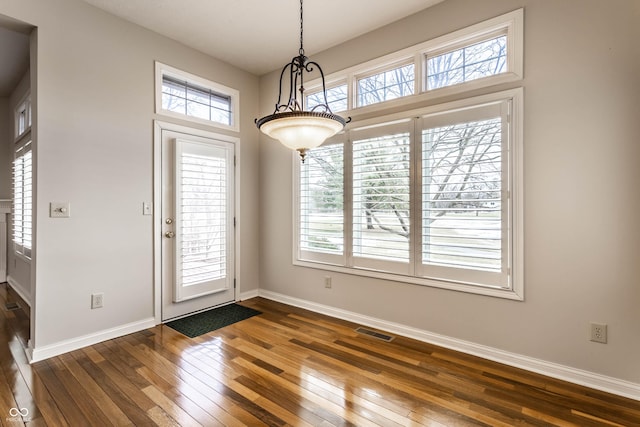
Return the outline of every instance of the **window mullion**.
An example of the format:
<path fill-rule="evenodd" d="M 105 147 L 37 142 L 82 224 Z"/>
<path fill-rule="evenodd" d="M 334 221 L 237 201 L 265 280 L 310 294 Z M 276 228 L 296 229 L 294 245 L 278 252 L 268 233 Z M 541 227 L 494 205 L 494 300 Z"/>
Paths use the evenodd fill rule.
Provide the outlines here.
<path fill-rule="evenodd" d="M 414 276 L 418 274 L 421 270 L 421 266 L 422 253 L 421 249 L 422 241 L 422 195 L 421 150 L 421 118 L 414 118 L 413 121 L 410 150 L 410 155 L 412 160 L 410 164 L 410 222 L 411 229 L 410 242 L 410 274 Z"/>
<path fill-rule="evenodd" d="M 512 111 L 512 99 L 503 103 L 501 110 L 501 114 L 503 123 L 502 130 L 502 174 L 501 178 L 503 186 L 501 193 L 502 204 L 501 202 L 502 232 L 501 238 L 502 240 L 502 271 L 505 272 L 507 277 L 511 277 L 510 273 L 512 261 L 511 254 L 512 254 L 511 235 L 513 228 L 511 217 L 513 199 L 511 195 L 512 184 L 511 173 L 512 168 L 510 168 L 512 147 L 511 140 L 511 128 L 509 124 Z"/>
<path fill-rule="evenodd" d="M 426 74 L 424 71 L 425 67 L 424 66 L 423 56 L 421 52 L 415 52 L 413 61 L 414 65 L 414 94 L 420 94 L 426 91 Z"/>

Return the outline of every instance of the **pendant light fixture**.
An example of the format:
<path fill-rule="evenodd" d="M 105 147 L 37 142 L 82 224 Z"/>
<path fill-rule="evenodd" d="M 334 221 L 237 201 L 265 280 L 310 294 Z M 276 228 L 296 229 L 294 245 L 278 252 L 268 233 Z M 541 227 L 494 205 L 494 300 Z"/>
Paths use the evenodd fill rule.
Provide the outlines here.
<path fill-rule="evenodd" d="M 344 118 L 332 112 L 327 101 L 324 73 L 318 63 L 309 60 L 305 54 L 303 46 L 303 0 L 300 0 L 300 46 L 298 56 L 294 57 L 290 63 L 286 64 L 282 70 L 280 78 L 279 96 L 273 114 L 255 120 L 257 126 L 265 135 L 278 140 L 285 146 L 299 152 L 303 163 L 308 149 L 318 147 L 328 138 L 341 131 L 347 122 Z M 316 105 L 310 110 L 304 110 L 304 74 L 313 72 L 317 68 L 322 80 L 322 95 L 325 103 Z M 283 101 L 283 80 L 288 72 L 289 76 L 289 98 Z"/>

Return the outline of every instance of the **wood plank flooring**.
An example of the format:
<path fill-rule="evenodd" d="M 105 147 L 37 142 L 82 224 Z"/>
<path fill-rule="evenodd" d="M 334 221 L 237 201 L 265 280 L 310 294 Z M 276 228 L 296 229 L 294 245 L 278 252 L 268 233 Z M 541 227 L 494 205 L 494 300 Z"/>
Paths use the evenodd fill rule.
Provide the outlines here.
<path fill-rule="evenodd" d="M 640 402 L 604 393 L 398 336 L 389 344 L 355 332 L 357 325 L 256 297 L 241 303 L 264 313 L 194 339 L 188 338 L 165 326 L 160 326 L 29 365 L 24 354 L 28 331 L 28 318 L 21 310 L 5 311 L 4 304 L 13 297 L 4 284 L 0 287 L 0 424 L 10 426 L 149 426 L 436 426 L 640 426 Z"/>

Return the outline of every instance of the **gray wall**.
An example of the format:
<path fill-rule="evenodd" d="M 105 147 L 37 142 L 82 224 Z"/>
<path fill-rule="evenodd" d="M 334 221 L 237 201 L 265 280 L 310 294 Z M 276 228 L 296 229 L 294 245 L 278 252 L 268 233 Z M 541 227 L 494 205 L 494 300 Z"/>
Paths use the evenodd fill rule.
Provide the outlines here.
<path fill-rule="evenodd" d="M 629 0 L 552 0 L 451 0 L 311 57 L 329 74 L 516 9 L 524 6 L 525 79 L 522 83 L 501 85 L 492 90 L 524 86 L 524 197 L 525 301 L 521 302 L 331 272 L 333 289 L 324 289 L 323 281 L 326 271 L 292 266 L 292 154 L 278 143 L 263 137 L 260 145 L 261 241 L 261 289 L 359 314 L 533 358 L 640 384 L 640 289 L 638 285 L 640 244 L 640 193 L 637 188 L 640 178 L 638 136 L 640 132 L 640 58 L 639 43 L 640 2 Z M 278 71 L 261 78 L 261 114 L 270 113 L 277 88 Z M 605 345 L 588 341 L 590 321 L 609 324 L 609 343 Z"/>
<path fill-rule="evenodd" d="M 36 26 L 38 34 L 37 58 L 31 65 L 37 67 L 36 94 L 36 130 L 37 192 L 35 274 L 35 350 L 153 318 L 153 251 L 152 216 L 142 216 L 142 201 L 153 201 L 154 59 L 236 89 L 240 91 L 240 154 L 241 162 L 239 219 L 242 225 L 240 287 L 242 293 L 258 287 L 258 249 L 254 239 L 258 234 L 257 206 L 258 194 L 257 132 L 253 123 L 258 104 L 258 78 L 248 73 L 110 15 L 77 0 L 26 0 L 18 2 L 2 2 L 0 13 Z M 68 219 L 52 219 L 47 215 L 50 201 L 70 201 L 72 216 Z M 90 293 L 104 291 L 104 309 L 90 310 Z"/>

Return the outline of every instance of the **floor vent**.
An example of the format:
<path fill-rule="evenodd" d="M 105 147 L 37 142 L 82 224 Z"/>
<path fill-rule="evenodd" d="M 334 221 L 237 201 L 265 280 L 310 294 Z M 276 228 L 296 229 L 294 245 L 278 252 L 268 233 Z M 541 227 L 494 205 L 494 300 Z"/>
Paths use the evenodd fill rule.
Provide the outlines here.
<path fill-rule="evenodd" d="M 20 308 L 18 304 L 14 302 L 8 302 L 6 303 L 5 304 L 5 308 L 7 311 L 11 311 L 16 310 Z"/>
<path fill-rule="evenodd" d="M 367 335 L 377 339 L 382 340 L 386 342 L 391 342 L 394 338 L 395 337 L 389 335 L 378 332 L 361 327 L 358 327 L 355 331 L 361 334 Z"/>

